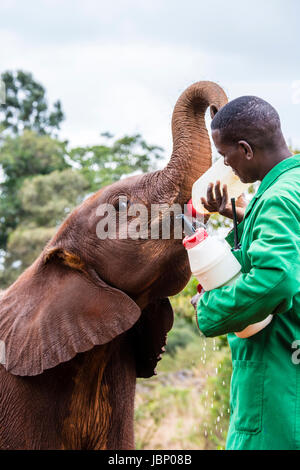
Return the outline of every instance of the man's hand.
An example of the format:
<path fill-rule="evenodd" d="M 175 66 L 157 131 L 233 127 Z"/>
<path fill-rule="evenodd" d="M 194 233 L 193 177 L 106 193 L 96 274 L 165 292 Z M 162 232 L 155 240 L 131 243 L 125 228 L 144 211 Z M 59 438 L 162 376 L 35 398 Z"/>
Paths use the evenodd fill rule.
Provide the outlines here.
<path fill-rule="evenodd" d="M 210 183 L 207 190 L 207 199 L 203 197 L 201 198 L 201 202 L 207 211 L 211 212 L 217 212 L 222 215 L 231 219 L 233 219 L 233 216 L 231 203 L 228 199 L 228 192 L 226 183 L 223 186 L 223 195 L 221 192 L 220 185 L 220 181 L 218 180 L 215 185 L 214 189 L 215 195 L 213 193 L 213 183 Z M 245 210 L 247 203 L 243 193 L 236 201 L 236 211 L 238 222 L 241 222 L 243 219 Z"/>
<path fill-rule="evenodd" d="M 195 310 L 197 309 L 197 305 L 198 301 L 202 294 L 197 293 L 197 294 L 192 297 L 190 301 Z"/>

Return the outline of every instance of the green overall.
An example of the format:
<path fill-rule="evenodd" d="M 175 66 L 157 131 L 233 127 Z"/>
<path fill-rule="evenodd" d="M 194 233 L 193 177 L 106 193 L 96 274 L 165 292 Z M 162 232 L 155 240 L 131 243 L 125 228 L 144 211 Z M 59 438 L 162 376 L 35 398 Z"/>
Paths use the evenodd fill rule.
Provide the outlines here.
<path fill-rule="evenodd" d="M 263 179 L 256 194 L 247 207 L 243 221 L 238 226 L 241 245 L 241 249 L 233 252 L 242 266 L 242 274 L 234 284 L 205 292 L 200 299 L 197 306 L 197 316 L 198 326 L 205 336 L 212 337 L 228 333 L 228 340 L 232 355 L 233 371 L 231 381 L 230 406 L 230 421 L 226 449 L 300 449 L 300 268 L 300 154 L 284 159 L 271 169 Z M 238 338 L 233 332 L 241 331 L 249 325 L 264 320 L 270 314 L 274 315 L 272 322 L 264 329 L 255 335 L 245 339 Z M 233 247 L 233 231 L 225 239 Z"/>

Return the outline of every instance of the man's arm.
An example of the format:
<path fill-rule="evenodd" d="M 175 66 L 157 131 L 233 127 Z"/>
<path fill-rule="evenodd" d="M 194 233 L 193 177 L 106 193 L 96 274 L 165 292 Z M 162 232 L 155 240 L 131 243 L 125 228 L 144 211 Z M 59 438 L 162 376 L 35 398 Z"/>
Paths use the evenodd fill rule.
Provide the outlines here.
<path fill-rule="evenodd" d="M 273 199 L 266 200 L 262 206 L 253 230 L 253 241 L 248 251 L 252 267 L 249 273 L 241 275 L 233 285 L 219 288 L 205 293 L 200 299 L 197 306 L 197 317 L 200 330 L 207 336 L 215 336 L 236 331 L 241 331 L 249 325 L 264 320 L 269 314 L 282 313 L 292 308 L 293 297 L 299 289 L 300 241 L 300 209 L 287 198 L 279 196 Z"/>

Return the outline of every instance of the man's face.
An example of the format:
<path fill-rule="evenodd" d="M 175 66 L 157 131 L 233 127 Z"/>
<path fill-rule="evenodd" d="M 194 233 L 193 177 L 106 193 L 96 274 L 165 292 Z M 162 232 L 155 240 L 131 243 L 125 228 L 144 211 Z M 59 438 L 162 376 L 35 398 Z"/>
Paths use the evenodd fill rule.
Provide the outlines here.
<path fill-rule="evenodd" d="M 233 171 L 240 179 L 244 183 L 250 183 L 256 181 L 257 177 L 253 175 L 253 164 L 252 160 L 247 160 L 243 147 L 238 144 L 230 144 L 222 142 L 221 135 L 220 131 L 217 129 L 212 131 L 212 137 L 216 148 L 219 154 L 224 157 L 224 164 L 231 167 Z"/>

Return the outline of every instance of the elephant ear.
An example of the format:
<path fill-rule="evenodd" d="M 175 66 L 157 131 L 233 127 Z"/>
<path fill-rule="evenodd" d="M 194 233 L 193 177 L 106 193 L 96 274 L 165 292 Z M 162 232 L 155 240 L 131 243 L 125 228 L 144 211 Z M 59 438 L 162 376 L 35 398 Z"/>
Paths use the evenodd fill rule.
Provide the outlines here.
<path fill-rule="evenodd" d="M 174 317 L 170 301 L 166 298 L 155 301 L 149 304 L 142 312 L 142 314 L 139 319 L 130 332 L 133 336 L 133 341 L 136 360 L 136 367 L 137 377 L 147 378 L 157 374 L 155 370 L 158 361 L 161 359 L 161 355 L 164 351 L 164 347 L 166 344 L 168 331 L 172 328 Z"/>
<path fill-rule="evenodd" d="M 97 345 L 106 344 L 133 326 L 141 315 L 141 310 L 133 300 L 121 291 L 109 286 L 95 274 L 87 273 L 81 261 L 76 255 L 54 248 L 42 255 L 31 267 L 27 269 L 13 285 L 5 291 L 0 300 L 0 339 L 5 349 L 5 368 L 13 374 L 24 376 L 36 375 L 63 362 L 68 361 L 78 353 L 86 351 Z"/>

